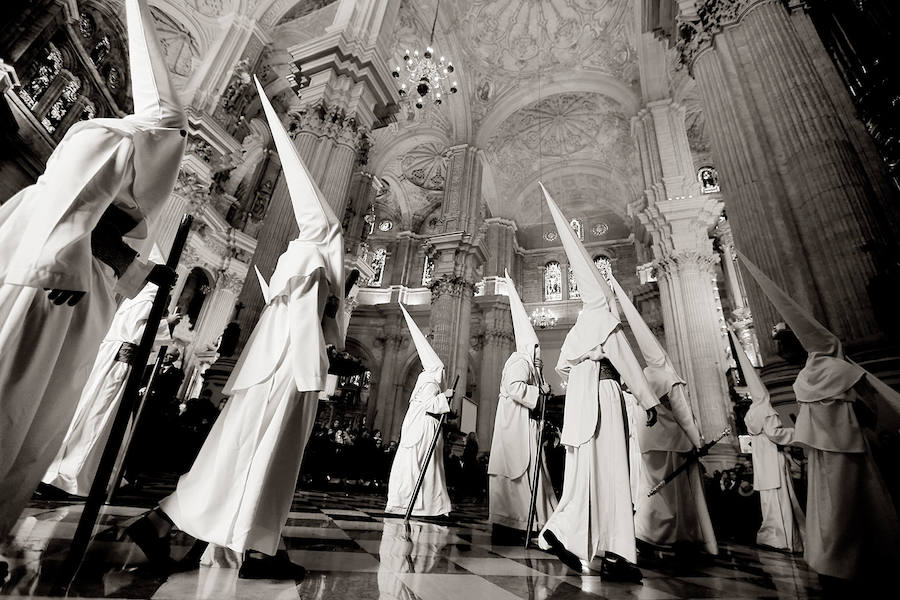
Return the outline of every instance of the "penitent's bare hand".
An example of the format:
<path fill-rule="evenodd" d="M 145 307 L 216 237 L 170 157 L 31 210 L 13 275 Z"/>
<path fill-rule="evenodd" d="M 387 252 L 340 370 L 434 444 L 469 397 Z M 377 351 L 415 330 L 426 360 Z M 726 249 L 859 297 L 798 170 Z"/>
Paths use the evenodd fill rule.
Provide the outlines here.
<path fill-rule="evenodd" d="M 87 292 L 58 289 L 51 289 L 45 288 L 48 293 L 48 299 L 56 305 L 68 304 L 69 306 L 73 306 L 77 304 L 85 294 Z"/>

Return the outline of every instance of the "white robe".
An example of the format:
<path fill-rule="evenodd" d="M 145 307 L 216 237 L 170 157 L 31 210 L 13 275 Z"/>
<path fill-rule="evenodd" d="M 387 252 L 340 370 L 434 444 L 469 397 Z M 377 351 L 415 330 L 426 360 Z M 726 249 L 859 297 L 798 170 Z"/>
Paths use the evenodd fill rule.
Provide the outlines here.
<path fill-rule="evenodd" d="M 669 408 L 662 404 L 657 407 L 657 424 L 648 428 L 644 419 L 639 419 L 637 424 L 642 463 L 639 493 L 636 499 L 635 528 L 637 538 L 654 545 L 667 546 L 682 542 L 703 544 L 706 551 L 714 555 L 718 553 L 718 547 L 705 498 L 703 485 L 698 462 L 693 464 L 652 496 L 647 496 L 650 489 L 687 460 L 694 446 Z"/>
<path fill-rule="evenodd" d="M 131 297 L 142 287 L 152 264 L 136 259 L 118 281 L 111 268 L 92 257 L 90 235 L 109 204 L 128 206 L 139 213 L 142 208 L 131 194 L 135 175 L 132 139 L 108 128 L 86 124 L 71 129 L 50 157 L 45 172 L 36 183 L 18 193 L 0 208 L 0 405 L 0 531 L 0 537 L 8 532 L 58 451 L 103 338 L 116 311 L 116 293 Z M 55 288 L 87 292 L 75 307 L 52 305 L 44 288 Z"/>
<path fill-rule="evenodd" d="M 317 269 L 309 276 L 297 276 L 287 281 L 285 292 L 270 300 L 262 314 L 244 353 L 270 353 L 268 357 L 242 356 L 226 387 L 234 393 L 217 419 L 189 472 L 180 478 L 175 491 L 159 504 L 179 529 L 196 538 L 239 552 L 250 549 L 274 556 L 292 502 L 305 447 L 313 427 L 318 406 L 318 390 L 309 388 L 324 384 L 328 357 L 321 361 L 324 349 L 320 322 L 328 292 L 323 269 Z M 303 365 L 293 357 L 298 353 L 304 358 L 306 379 L 298 381 L 296 368 Z M 289 329 L 307 333 L 294 338 L 286 325 L 292 317 L 304 318 Z M 265 369 L 266 378 L 259 382 L 258 365 L 274 364 L 274 370 Z M 283 255 L 276 270 L 288 265 Z M 305 342 L 300 348 L 292 343 L 295 338 Z M 250 381 L 249 387 L 235 386 L 240 381 Z M 241 372 L 252 367 L 253 373 Z"/>
<path fill-rule="evenodd" d="M 606 337 L 600 336 L 600 343 L 589 352 L 572 356 L 564 342 L 557 370 L 563 376 L 569 375 L 561 443 L 566 445 L 566 462 L 562 496 L 556 510 L 547 522 L 539 539 L 539 547 L 549 549 L 542 533 L 552 531 L 564 546 L 583 561 L 590 562 L 596 556 L 610 551 L 632 563 L 636 563 L 636 551 L 631 490 L 620 385 L 613 379 L 599 380 L 600 368 L 598 361 L 605 357 L 611 361 L 634 394 L 642 408 L 646 409 L 659 404 L 650 389 L 621 329 L 615 326 Z"/>
<path fill-rule="evenodd" d="M 900 560 L 900 522 L 890 496 L 868 448 L 852 407 L 852 402 L 861 400 L 855 389 L 851 388 L 839 396 L 825 401 L 801 402 L 794 433 L 794 442 L 808 447 L 808 484 L 804 559 L 819 574 L 846 579 L 866 578 L 870 581 L 889 581 Z"/>
<path fill-rule="evenodd" d="M 429 374 L 425 372 L 421 376 L 411 396 L 409 407 L 402 424 L 400 442 L 392 465 L 389 480 L 386 513 L 405 514 L 424 463 L 427 452 L 438 426 L 438 421 L 426 413 L 439 414 L 449 412 L 448 400 L 436 382 L 421 379 Z M 412 512 L 413 516 L 428 516 L 449 515 L 451 508 L 451 502 L 447 491 L 443 460 L 443 438 L 439 436 L 425 474 L 422 485 Z"/>
<path fill-rule="evenodd" d="M 78 402 L 74 417 L 56 457 L 41 481 L 74 495 L 87 496 L 90 490 L 132 367 L 128 363 L 117 361 L 116 357 L 123 343 L 139 344 L 158 288 L 155 284 L 147 284 L 135 298 L 123 300 L 116 312 L 111 325 L 101 345 L 92 369 Z M 158 341 L 168 338 L 168 325 L 162 319 L 157 334 Z"/>
<path fill-rule="evenodd" d="M 490 522 L 524 531 L 527 527 L 527 520 L 530 507 L 538 433 L 538 422 L 530 418 L 530 410 L 534 409 L 538 401 L 539 389 L 535 382 L 534 367 L 526 355 L 514 352 L 503 367 L 499 396 L 488 467 L 490 499 Z M 536 505 L 534 527 L 541 528 L 556 507 L 556 501 L 545 460 L 542 452 L 541 469 Z"/>
<path fill-rule="evenodd" d="M 768 403 L 754 405 L 744 418 L 752 438 L 751 452 L 754 476 L 753 487 L 760 495 L 762 521 L 756 540 L 758 544 L 792 552 L 803 552 L 805 519 L 795 495 L 787 461 L 779 447 L 793 443 L 793 428 L 783 428 L 777 412 Z"/>

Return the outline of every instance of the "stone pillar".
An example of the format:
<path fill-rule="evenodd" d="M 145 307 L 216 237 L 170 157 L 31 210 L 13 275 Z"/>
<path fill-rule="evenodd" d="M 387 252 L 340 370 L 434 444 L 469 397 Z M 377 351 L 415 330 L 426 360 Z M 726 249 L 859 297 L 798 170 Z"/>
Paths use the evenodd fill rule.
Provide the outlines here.
<path fill-rule="evenodd" d="M 697 183 L 685 126 L 684 108 L 670 99 L 649 101 L 632 121 L 632 132 L 638 150 L 645 189 L 641 202 L 631 206 L 632 214 L 652 241 L 652 252 L 659 268 L 660 299 L 668 353 L 688 383 L 694 413 L 705 439 L 715 438 L 733 419 L 726 378 L 726 343 L 721 334 L 714 296 L 716 256 L 709 233 L 721 212 L 721 203 L 716 196 L 701 194 Z M 730 438 L 731 443 L 723 442 L 712 449 L 718 456 L 710 461 L 729 465 L 735 455 L 736 438 Z"/>
<path fill-rule="evenodd" d="M 503 366 L 516 347 L 508 301 L 505 296 L 497 296 L 488 304 L 482 305 L 483 317 L 482 346 L 482 358 L 480 368 L 477 426 L 478 443 L 482 452 L 490 452 L 498 401 L 499 389 Z"/>
<path fill-rule="evenodd" d="M 484 209 L 481 193 L 482 169 L 480 151 L 472 146 L 460 145 L 449 149 L 449 162 L 439 225 L 443 232 L 429 238 L 428 242 L 434 250 L 434 280 L 430 286 L 432 293 L 431 325 L 434 349 L 444 361 L 449 385 L 458 374 L 459 380 L 454 409 L 458 410 L 467 384 L 469 340 L 476 271 L 485 259 L 482 232 Z"/>
<path fill-rule="evenodd" d="M 688 66 L 700 89 L 721 184 L 737 247 L 844 341 L 847 350 L 886 349 L 886 336 L 878 321 L 868 289 L 876 274 L 875 253 L 893 254 L 898 204 L 890 186 L 879 180 L 885 175 L 866 170 L 852 132 L 842 125 L 842 116 L 835 101 L 837 77 L 823 76 L 820 70 L 834 68 L 811 56 L 808 17 L 801 11 L 791 13 L 782 0 L 706 0 L 701 3 L 681 2 L 680 60 Z M 754 283 L 746 286 L 758 331 L 769 332 L 774 323 L 782 320 Z M 770 335 L 761 335 L 759 341 L 764 361 L 777 361 Z M 804 3 L 791 1 L 792 9 Z"/>
<path fill-rule="evenodd" d="M 407 401 L 400 398 L 403 384 L 400 361 L 401 352 L 408 339 L 403 329 L 402 316 L 398 310 L 394 310 L 386 318 L 384 328 L 385 335 L 377 340 L 382 345 L 383 353 L 382 361 L 377 374 L 377 394 L 375 399 L 370 399 L 366 422 L 372 423 L 374 429 L 381 429 L 385 442 L 399 437 L 401 422 L 394 422 L 395 409 L 397 402 Z"/>

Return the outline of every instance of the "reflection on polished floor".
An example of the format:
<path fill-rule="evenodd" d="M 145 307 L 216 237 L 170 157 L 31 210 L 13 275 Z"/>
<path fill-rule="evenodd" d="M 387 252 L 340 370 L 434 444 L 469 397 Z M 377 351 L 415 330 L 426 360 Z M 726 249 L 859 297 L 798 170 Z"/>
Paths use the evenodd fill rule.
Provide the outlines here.
<path fill-rule="evenodd" d="M 447 525 L 413 520 L 407 529 L 399 518 L 384 517 L 382 497 L 357 495 L 348 496 L 298 491 L 284 535 L 291 559 L 307 568 L 307 578 L 301 582 L 238 580 L 232 557 L 221 551 L 211 556 L 211 565 L 165 578 L 153 575 L 145 568 L 143 555 L 121 535 L 124 527 L 146 508 L 120 506 L 107 508 L 85 562 L 69 593 L 71 597 L 98 598 L 208 599 L 323 600 L 328 599 L 369 600 L 586 599 L 779 598 L 821 598 L 816 576 L 797 558 L 747 547 L 724 545 L 719 557 L 695 557 L 689 560 L 643 555 L 638 559 L 645 578 L 643 585 L 603 582 L 598 574 L 579 576 L 546 553 L 536 549 L 493 545 L 483 505 L 462 505 Z M 81 513 L 79 503 L 35 503 L 24 513 L 16 528 L 13 545 L 3 553 L 13 558 L 9 582 L 0 589 L 0 598 L 47 596 Z M 172 550 L 176 558 L 186 552 L 191 540 L 175 536 Z"/>

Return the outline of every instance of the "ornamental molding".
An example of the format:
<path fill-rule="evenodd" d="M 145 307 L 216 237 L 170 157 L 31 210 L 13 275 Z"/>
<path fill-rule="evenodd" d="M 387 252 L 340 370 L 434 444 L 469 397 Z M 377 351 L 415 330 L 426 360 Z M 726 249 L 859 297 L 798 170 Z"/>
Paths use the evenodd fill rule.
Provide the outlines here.
<path fill-rule="evenodd" d="M 345 145 L 357 151 L 368 148 L 371 144 L 369 128 L 360 125 L 355 118 L 339 107 L 330 107 L 322 100 L 297 111 L 290 112 L 288 117 L 288 132 L 293 139 L 300 133 L 306 133 L 320 137 L 326 137 L 332 139 L 335 143 Z"/>
<path fill-rule="evenodd" d="M 432 295 L 432 305 L 436 299 L 442 296 L 448 295 L 455 298 L 474 297 L 475 289 L 475 284 L 461 277 L 453 277 L 443 276 L 434 280 L 428 287 Z"/>
<path fill-rule="evenodd" d="M 677 275 L 686 270 L 693 269 L 697 269 L 701 271 L 711 271 L 715 265 L 719 263 L 719 255 L 712 253 L 703 253 L 691 251 L 677 252 L 655 261 L 655 265 L 661 273 L 667 276 Z"/>
<path fill-rule="evenodd" d="M 676 67 L 687 67 L 691 71 L 693 63 L 702 52 L 712 47 L 714 37 L 728 27 L 738 24 L 751 9 L 764 4 L 770 4 L 780 0 L 698 0 L 696 10 L 696 15 L 687 18 L 683 15 L 678 15 L 678 40 L 675 47 L 678 59 Z M 789 0 L 785 4 L 790 5 L 797 3 Z"/>

